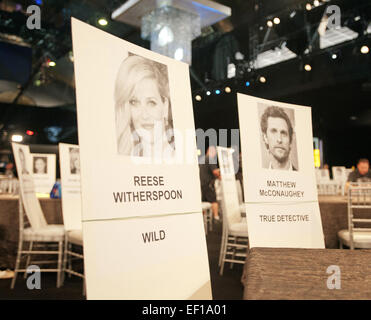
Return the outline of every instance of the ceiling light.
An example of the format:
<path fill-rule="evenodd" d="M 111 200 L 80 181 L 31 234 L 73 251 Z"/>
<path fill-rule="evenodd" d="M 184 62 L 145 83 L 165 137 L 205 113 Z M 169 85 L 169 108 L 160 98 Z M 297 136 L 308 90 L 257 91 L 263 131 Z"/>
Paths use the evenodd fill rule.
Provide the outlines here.
<path fill-rule="evenodd" d="M 270 27 L 274 26 L 273 25 L 273 22 L 270 20 L 267 21 L 267 26 Z"/>
<path fill-rule="evenodd" d="M 231 92 L 231 88 L 230 87 L 226 87 L 225 90 L 226 93 L 230 93 Z"/>
<path fill-rule="evenodd" d="M 279 24 L 280 23 L 280 19 L 277 17 L 275 17 L 273 21 L 275 24 Z"/>
<path fill-rule="evenodd" d="M 248 81 L 246 81 L 245 84 L 246 87 L 249 87 L 250 86 L 250 82 Z"/>
<path fill-rule="evenodd" d="M 215 92 L 218 96 L 221 92 L 218 88 L 216 91 L 215 89 Z"/>
<path fill-rule="evenodd" d="M 14 134 L 11 138 L 13 142 L 22 142 L 23 138 L 23 137 L 22 135 Z"/>
<path fill-rule="evenodd" d="M 196 95 L 195 97 L 196 101 L 201 101 L 202 99 L 203 98 L 199 95 Z"/>
<path fill-rule="evenodd" d="M 368 54 L 369 52 L 369 47 L 365 45 L 363 46 L 362 46 L 360 51 L 361 51 L 362 54 Z"/>
<path fill-rule="evenodd" d="M 296 15 L 296 11 L 292 11 L 290 14 L 290 18 L 292 18 Z"/>
<path fill-rule="evenodd" d="M 356 16 L 354 19 L 354 21 L 358 21 L 362 18 L 360 16 Z"/>
<path fill-rule="evenodd" d="M 266 78 L 263 76 L 262 75 L 259 79 L 260 82 L 262 83 L 266 83 Z"/>
<path fill-rule="evenodd" d="M 49 61 L 48 64 L 49 67 L 53 67 L 57 65 L 56 64 L 54 61 Z"/>
<path fill-rule="evenodd" d="M 207 90 L 206 95 L 210 96 L 212 94 L 210 93 L 212 92 L 208 91 Z"/>
<path fill-rule="evenodd" d="M 104 26 L 105 26 L 109 23 L 108 22 L 105 18 L 100 18 L 98 21 L 99 25 Z"/>
<path fill-rule="evenodd" d="M 310 70 L 311 72 L 312 68 L 310 64 L 306 64 L 304 67 L 305 70 L 309 72 Z"/>
<path fill-rule="evenodd" d="M 336 57 L 338 57 L 336 53 L 333 53 L 331 56 L 333 60 L 334 58 L 334 60 L 338 58 Z"/>

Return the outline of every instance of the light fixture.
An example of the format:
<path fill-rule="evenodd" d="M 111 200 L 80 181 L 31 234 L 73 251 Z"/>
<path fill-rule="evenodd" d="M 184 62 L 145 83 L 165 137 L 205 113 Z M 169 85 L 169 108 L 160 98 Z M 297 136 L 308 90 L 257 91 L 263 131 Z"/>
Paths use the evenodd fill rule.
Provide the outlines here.
<path fill-rule="evenodd" d="M 365 45 L 363 46 L 362 46 L 360 50 L 362 54 L 368 54 L 369 52 L 369 47 Z"/>
<path fill-rule="evenodd" d="M 26 130 L 26 134 L 30 136 L 33 136 L 34 135 L 34 131 L 30 130 Z"/>
<path fill-rule="evenodd" d="M 306 6 L 306 10 L 309 11 L 312 9 L 312 5 L 309 3 L 307 3 Z"/>
<path fill-rule="evenodd" d="M 231 8 L 220 4 L 214 1 L 194 0 L 190 1 L 176 0 L 132 0 L 128 1 L 120 1 L 124 3 L 112 12 L 111 17 L 112 19 L 141 29 L 141 35 L 142 39 L 150 41 L 150 49 L 155 52 L 191 64 L 192 58 L 192 40 L 201 35 L 201 29 L 208 27 L 230 16 L 231 14 Z"/>
<path fill-rule="evenodd" d="M 320 2 L 317 0 L 314 1 L 314 6 L 317 7 L 320 5 Z"/>
<path fill-rule="evenodd" d="M 203 98 L 199 95 L 196 95 L 195 97 L 196 101 L 201 101 L 202 99 Z"/>
<path fill-rule="evenodd" d="M 336 53 L 332 53 L 331 58 L 334 60 L 338 58 L 338 55 Z"/>
<path fill-rule="evenodd" d="M 304 69 L 308 72 L 312 70 L 312 68 L 310 64 L 305 64 Z"/>
<path fill-rule="evenodd" d="M 23 138 L 23 137 L 22 135 L 14 134 L 13 136 L 12 134 L 11 140 L 14 142 L 22 142 Z"/>
<path fill-rule="evenodd" d="M 231 92 L 231 88 L 230 87 L 226 87 L 225 90 L 226 93 L 230 93 Z"/>
<path fill-rule="evenodd" d="M 209 92 L 208 90 L 206 93 L 207 96 L 210 96 L 211 94 L 210 90 Z"/>
<path fill-rule="evenodd" d="M 359 21 L 361 18 L 361 16 L 356 16 L 354 19 L 354 21 Z"/>
<path fill-rule="evenodd" d="M 264 76 L 260 76 L 259 81 L 262 83 L 266 83 L 266 78 Z"/>
<path fill-rule="evenodd" d="M 182 60 L 184 56 L 184 52 L 182 48 L 177 48 L 179 49 L 176 49 L 174 56 L 175 59 L 179 61 L 181 61 Z"/>
<path fill-rule="evenodd" d="M 216 89 L 215 92 L 215 94 L 219 95 L 221 92 L 219 89 Z"/>
<path fill-rule="evenodd" d="M 246 81 L 245 84 L 246 87 L 249 87 L 250 86 L 250 82 L 248 81 Z"/>
<path fill-rule="evenodd" d="M 100 18 L 98 21 L 99 25 L 104 26 L 105 26 L 109 23 L 108 22 L 105 18 Z"/>
<path fill-rule="evenodd" d="M 290 14 L 290 17 L 291 19 L 295 17 L 296 13 L 295 9 L 294 12 L 293 10 Z"/>
<path fill-rule="evenodd" d="M 53 67 L 57 65 L 56 64 L 54 61 L 49 61 L 48 64 L 49 67 Z"/>
<path fill-rule="evenodd" d="M 270 20 L 267 21 L 267 26 L 269 27 L 273 27 L 273 22 Z"/>
<path fill-rule="evenodd" d="M 274 24 L 279 24 L 280 23 L 280 19 L 277 17 L 276 16 L 273 20 Z"/>

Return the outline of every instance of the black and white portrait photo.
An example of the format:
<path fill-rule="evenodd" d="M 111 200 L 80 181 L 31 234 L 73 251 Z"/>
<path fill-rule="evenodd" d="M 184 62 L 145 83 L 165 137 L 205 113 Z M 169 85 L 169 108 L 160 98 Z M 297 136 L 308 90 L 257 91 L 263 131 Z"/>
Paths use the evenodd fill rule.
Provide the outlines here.
<path fill-rule="evenodd" d="M 33 174 L 47 174 L 47 158 L 45 157 L 34 156 L 33 159 Z"/>
<path fill-rule="evenodd" d="M 261 134 L 262 154 L 262 167 L 267 169 L 297 171 L 299 170 L 295 132 L 295 127 L 294 110 L 287 108 L 259 104 L 259 114 Z"/>
<path fill-rule="evenodd" d="M 21 173 L 24 174 L 29 174 L 29 172 L 27 168 L 27 166 L 26 157 L 22 148 L 19 148 L 18 155 L 19 155 L 19 159 L 21 164 Z"/>
<path fill-rule="evenodd" d="M 70 173 L 73 174 L 80 174 L 80 163 L 79 148 L 70 147 L 69 149 L 70 165 Z"/>
<path fill-rule="evenodd" d="M 224 174 L 228 175 L 233 173 L 232 172 L 230 164 L 229 151 L 227 150 L 221 150 L 222 157 L 223 163 L 222 165 L 223 167 Z"/>
<path fill-rule="evenodd" d="M 123 60 L 117 74 L 114 91 L 117 147 L 118 154 L 122 155 L 144 157 L 153 157 L 170 158 L 174 157 L 175 150 L 171 104 L 167 66 L 157 62 L 135 55 L 129 54 L 129 56 Z"/>

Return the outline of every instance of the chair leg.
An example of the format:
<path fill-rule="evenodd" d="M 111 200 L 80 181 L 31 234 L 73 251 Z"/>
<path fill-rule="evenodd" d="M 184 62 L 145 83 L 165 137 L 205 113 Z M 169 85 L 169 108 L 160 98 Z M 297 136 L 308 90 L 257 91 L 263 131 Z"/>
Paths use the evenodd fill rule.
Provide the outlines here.
<path fill-rule="evenodd" d="M 63 263 L 62 276 L 61 285 L 65 284 L 64 283 L 66 270 L 68 255 L 67 253 L 68 249 L 68 244 L 69 244 L 67 236 L 65 238 L 64 252 L 63 257 Z"/>
<path fill-rule="evenodd" d="M 236 247 L 233 247 L 232 251 L 233 249 L 232 260 L 233 260 L 235 259 Z M 230 269 L 234 269 L 233 268 L 234 263 L 232 261 L 230 264 Z M 237 237 L 234 237 L 234 244 L 238 243 L 237 242 Z"/>
<path fill-rule="evenodd" d="M 343 245 L 342 241 L 339 241 L 339 248 L 342 249 L 343 249 Z"/>
<path fill-rule="evenodd" d="M 30 264 L 31 260 L 31 254 L 28 254 L 25 268 L 26 270 L 27 268 Z M 33 247 L 33 241 L 30 241 L 29 247 L 29 251 L 32 251 Z M 25 271 L 24 274 L 24 279 L 26 279 L 27 275 L 27 271 Z"/>
<path fill-rule="evenodd" d="M 15 268 L 14 272 L 14 276 L 11 283 L 11 289 L 15 289 L 14 288 L 16 281 L 17 276 L 20 263 L 21 254 L 23 245 L 23 240 L 20 240 L 19 243 L 17 255 Z"/>
<path fill-rule="evenodd" d="M 221 245 L 218 264 L 219 268 L 221 266 L 222 258 L 222 254 L 224 249 L 225 241 L 225 234 L 226 234 L 224 226 L 223 225 L 223 229 L 222 236 Z"/>
<path fill-rule="evenodd" d="M 68 269 L 71 270 L 72 270 L 72 257 L 71 255 L 67 255 L 68 261 Z M 68 243 L 68 250 L 71 251 L 72 251 L 72 244 L 70 243 Z M 71 273 L 68 273 L 68 277 L 71 278 L 72 274 L 71 276 Z"/>
<path fill-rule="evenodd" d="M 84 275 L 83 282 L 83 296 L 86 296 L 86 282 L 85 277 Z"/>
<path fill-rule="evenodd" d="M 62 265 L 63 245 L 63 241 L 60 241 L 59 243 L 58 264 L 57 281 L 57 288 L 59 288 L 61 284 Z"/>
<path fill-rule="evenodd" d="M 228 245 L 228 234 L 227 232 L 224 240 L 224 242 L 222 254 L 221 264 L 220 271 L 220 275 L 222 276 L 224 271 L 224 267 L 225 261 L 224 261 L 226 256 L 226 252 Z"/>

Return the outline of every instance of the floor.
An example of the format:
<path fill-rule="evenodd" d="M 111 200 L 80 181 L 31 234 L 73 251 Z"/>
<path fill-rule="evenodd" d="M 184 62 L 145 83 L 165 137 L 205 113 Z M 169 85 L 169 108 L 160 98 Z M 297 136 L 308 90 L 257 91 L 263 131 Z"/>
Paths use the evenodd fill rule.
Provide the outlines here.
<path fill-rule="evenodd" d="M 51 299 L 62 300 L 67 299 L 76 300 L 85 299 L 83 295 L 82 280 L 76 277 L 66 278 L 64 286 L 58 289 L 56 287 L 56 277 L 55 273 L 44 273 L 41 279 L 41 290 L 36 289 L 32 290 L 27 289 L 26 284 L 26 280 L 24 280 L 22 275 L 19 274 L 15 288 L 11 291 L 10 286 L 11 279 L 0 279 L 0 299 Z M 218 222 L 214 222 L 213 231 L 209 232 L 207 236 L 207 241 L 213 297 L 213 299 L 220 300 L 238 300 L 242 298 L 243 291 L 243 287 L 240 281 L 243 265 L 234 265 L 233 269 L 230 269 L 229 264 L 226 265 L 223 276 L 219 275 L 218 261 L 219 255 L 221 235 L 221 228 L 222 224 Z"/>

